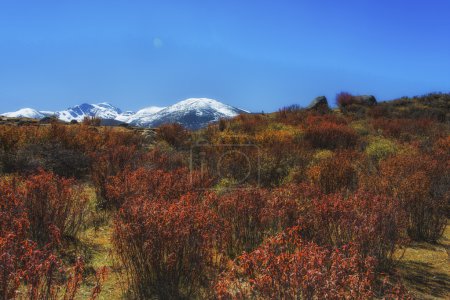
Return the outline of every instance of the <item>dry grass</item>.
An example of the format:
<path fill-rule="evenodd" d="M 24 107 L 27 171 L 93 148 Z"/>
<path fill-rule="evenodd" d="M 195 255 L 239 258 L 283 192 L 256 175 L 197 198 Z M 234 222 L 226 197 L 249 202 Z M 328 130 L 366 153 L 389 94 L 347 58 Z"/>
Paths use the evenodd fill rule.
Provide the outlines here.
<path fill-rule="evenodd" d="M 399 264 L 397 270 L 409 291 L 418 299 L 450 299 L 450 226 L 447 226 L 444 235 L 437 244 L 421 243 L 412 243 L 406 250 L 402 259 Z"/>
<path fill-rule="evenodd" d="M 98 211 L 95 209 L 96 203 L 96 196 L 94 188 L 87 183 L 86 190 L 90 196 L 90 206 L 91 214 L 87 221 L 87 229 L 80 234 L 76 245 L 74 251 L 84 257 L 85 261 L 85 272 L 89 275 L 86 281 L 82 286 L 79 294 L 78 299 L 86 299 L 90 296 L 95 283 L 95 272 L 101 268 L 106 266 L 108 274 L 105 281 L 102 285 L 102 291 L 97 299 L 104 300 L 126 299 L 122 294 L 126 291 L 125 280 L 120 275 L 120 268 L 114 259 L 111 241 L 112 229 L 112 213 L 105 211 Z"/>
<path fill-rule="evenodd" d="M 120 269 L 114 259 L 112 251 L 111 239 L 112 228 L 109 221 L 107 224 L 103 225 L 96 229 L 92 228 L 85 231 L 80 239 L 85 249 L 85 257 L 87 258 L 86 271 L 90 273 L 87 283 L 81 287 L 80 299 L 84 299 L 88 298 L 92 290 L 94 283 L 94 271 L 104 266 L 108 268 L 108 275 L 105 282 L 103 284 L 101 292 L 98 299 L 107 300 L 120 299 L 124 299 L 123 293 L 126 289 L 125 285 L 125 281 L 120 275 Z"/>

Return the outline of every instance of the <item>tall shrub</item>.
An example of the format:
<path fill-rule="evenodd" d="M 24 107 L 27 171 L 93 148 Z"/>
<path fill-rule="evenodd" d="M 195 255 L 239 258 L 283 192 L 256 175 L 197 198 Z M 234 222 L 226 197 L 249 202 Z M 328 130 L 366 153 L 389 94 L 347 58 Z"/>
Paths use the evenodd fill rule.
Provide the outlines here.
<path fill-rule="evenodd" d="M 150 201 L 144 197 L 126 202 L 120 210 L 115 221 L 113 236 L 113 242 L 116 252 L 126 271 L 133 296 L 139 299 L 148 299 L 155 296 L 161 299 L 174 299 L 199 297 L 202 293 L 206 293 L 222 264 L 222 257 L 220 253 L 223 230 L 222 221 L 206 207 L 197 202 L 198 195 L 192 194 L 187 194 L 178 201 L 171 203 L 160 201 Z"/>

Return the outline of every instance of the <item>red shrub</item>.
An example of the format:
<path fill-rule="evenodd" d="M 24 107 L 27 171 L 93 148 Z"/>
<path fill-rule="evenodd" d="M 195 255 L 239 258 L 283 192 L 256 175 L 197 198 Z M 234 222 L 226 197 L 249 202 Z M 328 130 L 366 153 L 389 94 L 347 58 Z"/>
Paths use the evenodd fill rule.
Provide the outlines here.
<path fill-rule="evenodd" d="M 342 92 L 336 95 L 336 104 L 340 107 L 345 107 L 350 105 L 354 103 L 354 96 L 351 94 L 347 92 Z"/>
<path fill-rule="evenodd" d="M 62 299 L 73 300 L 77 296 L 83 277 L 84 265 L 81 259 L 78 259 L 75 264 L 71 267 L 72 271 L 64 267 L 62 261 L 54 254 L 45 247 L 42 249 L 38 249 L 37 245 L 27 240 L 23 240 L 18 236 L 11 233 L 5 237 L 0 236 L 0 267 L 2 271 L 0 274 L 0 298 L 5 299 Z M 89 299 L 95 299 L 94 296 Z M 22 286 L 26 288 L 19 288 Z"/>
<path fill-rule="evenodd" d="M 86 212 L 88 198 L 79 187 L 75 186 L 73 180 L 65 179 L 52 174 L 43 171 L 24 180 L 20 190 L 23 203 L 28 215 L 28 219 L 30 223 L 30 232 L 33 239 L 41 244 L 46 244 L 51 241 L 55 234 L 55 230 L 59 232 L 62 236 L 70 236 L 74 238 L 82 225 L 84 213 Z"/>
<path fill-rule="evenodd" d="M 135 167 L 135 166 L 139 160 L 139 154 L 135 146 L 113 145 L 110 147 L 102 151 L 93 154 L 92 177 L 96 190 L 98 200 L 101 207 L 108 207 L 110 204 L 107 198 L 106 190 L 106 186 L 108 183 L 109 177 L 114 176 L 128 168 Z"/>
<path fill-rule="evenodd" d="M 318 115 L 310 114 L 312 115 L 308 115 L 305 121 L 305 125 L 308 127 L 318 125 L 325 122 L 326 123 L 332 123 L 340 125 L 348 125 L 348 121 L 344 118 L 340 116 L 333 114 L 322 115 Z"/>
<path fill-rule="evenodd" d="M 446 215 L 448 208 L 450 196 L 449 188 L 450 184 L 450 160 L 445 160 L 445 157 L 432 157 L 428 155 L 401 155 L 394 157 L 382 162 L 380 169 L 380 177 L 375 181 L 379 187 L 380 191 L 391 195 L 401 200 L 403 210 L 408 214 L 408 232 L 411 238 L 418 240 L 423 240 L 433 242 L 437 241 L 442 235 L 447 222 Z"/>
<path fill-rule="evenodd" d="M 307 128 L 305 132 L 304 138 L 312 147 L 317 148 L 331 149 L 346 148 L 350 148 L 355 147 L 358 141 L 358 136 L 356 132 L 351 128 L 345 125 L 338 124 L 330 122 L 321 122 L 321 123 L 312 125 Z"/>
<path fill-rule="evenodd" d="M 382 132 L 382 134 L 388 137 L 393 138 L 400 139 L 406 141 L 411 140 L 418 136 L 427 136 L 433 138 L 442 134 L 442 132 L 439 132 L 439 126 L 437 122 L 427 119 L 393 119 L 380 118 L 372 120 L 372 124 L 375 129 Z"/>
<path fill-rule="evenodd" d="M 149 151 L 143 158 L 148 168 L 152 169 L 169 171 L 181 168 L 186 166 L 185 157 L 184 159 L 183 154 L 177 151 L 168 151 L 162 150 L 156 147 Z"/>
<path fill-rule="evenodd" d="M 379 266 L 383 268 L 390 266 L 394 252 L 405 242 L 404 234 L 406 229 L 405 216 L 402 210 L 399 202 L 392 198 L 372 195 L 364 192 L 358 192 L 352 195 L 346 196 L 339 194 L 329 195 L 318 198 L 313 202 L 312 209 L 303 221 L 301 225 L 314 241 L 322 245 L 336 247 L 340 247 L 346 244 L 351 243 L 355 244 L 361 254 L 365 257 L 371 256 L 377 259 Z"/>
<path fill-rule="evenodd" d="M 252 189 L 248 190 L 242 189 L 238 189 L 221 196 L 211 195 L 207 201 L 208 205 L 222 218 L 224 223 L 231 229 L 231 236 L 227 243 L 226 251 L 229 256 L 234 257 L 240 254 L 244 251 L 251 251 L 261 243 L 265 234 L 266 225 L 263 221 L 263 211 L 266 205 L 267 199 L 267 193 L 259 189 Z"/>
<path fill-rule="evenodd" d="M 265 208 L 263 208 L 263 220 L 272 233 L 278 233 L 290 227 L 298 225 L 309 212 L 311 210 L 312 200 L 322 195 L 322 193 L 317 189 L 309 185 L 303 184 L 291 184 L 272 190 L 270 194 Z"/>
<path fill-rule="evenodd" d="M 188 193 L 177 202 L 169 203 L 162 201 L 150 201 L 144 197 L 126 202 L 120 210 L 115 221 L 113 241 L 117 253 L 127 273 L 133 296 L 140 299 L 148 299 L 154 296 L 163 299 L 173 299 L 197 297 L 210 285 L 220 267 L 222 259 L 220 253 L 223 228 L 222 221 L 206 207 L 197 202 L 198 195 Z"/>
<path fill-rule="evenodd" d="M 106 185 L 106 198 L 110 206 L 119 207 L 127 200 L 135 199 L 141 197 L 145 197 L 150 200 L 161 201 L 176 201 L 185 193 L 209 187 L 210 182 L 208 178 L 203 177 L 197 172 L 190 172 L 187 168 L 182 168 L 168 172 L 160 170 L 155 170 L 140 168 L 134 171 L 126 170 L 115 176 L 110 176 Z"/>
<path fill-rule="evenodd" d="M 369 257 L 365 258 L 359 254 L 357 248 L 348 245 L 332 250 L 320 247 L 313 243 L 307 243 L 300 239 L 296 228 L 270 239 L 256 250 L 248 254 L 244 254 L 238 258 L 232 266 L 224 273 L 216 286 L 216 294 L 219 299 L 348 299 L 368 299 L 374 297 L 374 260 Z"/>
<path fill-rule="evenodd" d="M 182 147 L 187 145 L 190 135 L 188 130 L 187 130 L 181 125 L 177 123 L 171 124 L 165 124 L 160 126 L 157 130 L 157 137 L 165 141 L 170 145 L 178 149 Z"/>
<path fill-rule="evenodd" d="M 231 124 L 230 126 L 233 130 L 234 133 L 239 132 L 249 134 L 253 134 L 260 129 L 265 127 L 268 123 L 267 117 L 262 114 L 241 114 L 231 120 Z"/>
<path fill-rule="evenodd" d="M 307 171 L 308 176 L 312 184 L 318 187 L 323 193 L 332 193 L 344 190 L 353 191 L 357 186 L 357 172 L 354 163 L 357 157 L 356 153 L 348 152 L 340 152 L 334 154 L 332 157 L 324 159 L 317 164 L 310 167 Z"/>
<path fill-rule="evenodd" d="M 26 239 L 29 226 L 26 211 L 20 198 L 17 196 L 15 182 L 9 182 L 0 178 L 0 270 L 0 299 L 13 299 L 20 284 L 20 279 L 24 271 L 23 263 L 20 258 L 25 252 L 27 244 L 23 245 L 22 242 Z"/>
<path fill-rule="evenodd" d="M 93 149 L 89 149 L 88 153 L 92 161 L 91 168 L 91 177 L 96 189 L 97 196 L 100 206 L 107 206 L 106 195 L 106 185 L 108 177 L 116 175 L 127 168 L 136 169 L 142 162 L 143 156 L 143 137 L 138 135 L 134 132 L 130 131 L 125 131 L 112 128 L 108 129 L 103 129 L 99 135 L 101 140 L 97 141 Z M 78 126 L 85 129 L 88 126 Z M 82 141 L 80 143 L 84 145 Z"/>
<path fill-rule="evenodd" d="M 83 262 L 79 258 L 73 267 L 73 272 L 69 272 L 64 266 L 62 261 L 52 252 L 53 244 L 58 242 L 58 230 L 52 228 L 54 232 L 51 240 L 41 248 L 35 243 L 29 239 L 31 226 L 36 226 L 29 221 L 27 216 L 33 212 L 27 211 L 26 202 L 14 181 L 1 179 L 0 186 L 0 299 L 66 299 L 70 300 L 75 298 L 81 283 L 83 271 Z M 51 212 L 42 211 L 50 215 Z"/>

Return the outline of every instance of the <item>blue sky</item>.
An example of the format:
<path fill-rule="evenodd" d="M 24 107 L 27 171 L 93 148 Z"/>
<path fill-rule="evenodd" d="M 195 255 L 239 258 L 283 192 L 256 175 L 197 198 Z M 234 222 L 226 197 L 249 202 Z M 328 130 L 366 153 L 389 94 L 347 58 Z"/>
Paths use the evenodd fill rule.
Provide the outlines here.
<path fill-rule="evenodd" d="M 272 111 L 289 104 L 307 105 L 314 96 L 326 95 L 332 103 L 337 92 L 346 91 L 356 94 L 374 94 L 381 100 L 436 91 L 450 92 L 450 1 L 438 0 L 373 0 L 249 1 L 219 0 L 199 1 L 64 1 L 44 1 L 0 0 L 0 112 L 15 110 L 22 107 L 32 107 L 45 110 L 58 110 L 84 102 L 93 103 L 106 101 L 126 110 L 134 110 L 151 105 L 165 106 L 190 97 L 208 97 L 252 111 Z"/>

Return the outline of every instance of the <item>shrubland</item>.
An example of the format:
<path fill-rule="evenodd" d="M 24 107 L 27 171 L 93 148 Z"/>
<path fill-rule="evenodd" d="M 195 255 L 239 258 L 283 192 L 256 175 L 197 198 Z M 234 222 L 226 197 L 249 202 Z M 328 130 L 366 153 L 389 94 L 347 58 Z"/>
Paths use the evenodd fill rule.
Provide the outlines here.
<path fill-rule="evenodd" d="M 347 92 L 337 95 L 338 109 L 316 111 L 291 105 L 271 114 L 249 114 L 218 122 L 193 133 L 177 124 L 166 124 L 155 130 L 153 138 L 144 137 L 142 130 L 134 128 L 101 127 L 96 120 L 87 120 L 79 124 L 61 124 L 12 126 L 0 124 L 0 298 L 5 299 L 75 299 L 87 285 L 92 291 L 83 293 L 94 298 L 100 295 L 106 269 L 94 270 L 90 245 L 80 245 L 80 236 L 97 229 L 99 216 L 106 216 L 102 227 L 110 236 L 105 240 L 112 253 L 103 253 L 115 261 L 108 269 L 124 283 L 119 297 L 133 299 L 353 299 L 388 298 L 405 299 L 413 296 L 403 286 L 404 279 L 396 272 L 404 250 L 413 243 L 440 243 L 450 215 L 450 150 L 449 95 L 435 94 L 365 105 Z"/>

